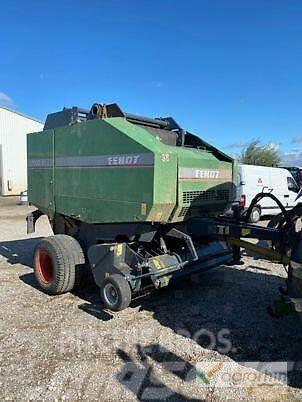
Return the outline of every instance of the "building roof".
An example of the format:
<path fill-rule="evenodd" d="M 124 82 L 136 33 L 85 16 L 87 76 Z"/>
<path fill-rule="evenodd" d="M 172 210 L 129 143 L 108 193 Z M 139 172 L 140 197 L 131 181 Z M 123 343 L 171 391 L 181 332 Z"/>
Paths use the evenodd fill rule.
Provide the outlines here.
<path fill-rule="evenodd" d="M 0 109 L 3 109 L 16 114 L 28 119 L 35 121 L 39 123 L 44 124 L 44 122 L 35 118 L 32 117 L 24 114 L 15 110 L 14 110 L 2 105 L 0 105 Z"/>

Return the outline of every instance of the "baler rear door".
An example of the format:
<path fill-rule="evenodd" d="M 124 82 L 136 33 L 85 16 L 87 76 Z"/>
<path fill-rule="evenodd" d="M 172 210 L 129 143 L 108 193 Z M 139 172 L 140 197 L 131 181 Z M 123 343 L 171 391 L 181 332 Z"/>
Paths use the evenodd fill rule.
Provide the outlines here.
<path fill-rule="evenodd" d="M 38 207 L 42 211 L 48 213 L 51 217 L 54 213 L 55 206 L 54 199 L 54 130 L 50 130 L 39 133 L 28 134 L 27 139 L 28 165 L 28 198 L 30 203 Z"/>

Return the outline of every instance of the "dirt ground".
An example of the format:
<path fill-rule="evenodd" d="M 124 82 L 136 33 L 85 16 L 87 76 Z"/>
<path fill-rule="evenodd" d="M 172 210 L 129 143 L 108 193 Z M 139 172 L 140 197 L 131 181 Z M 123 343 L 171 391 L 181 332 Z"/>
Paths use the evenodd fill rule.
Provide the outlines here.
<path fill-rule="evenodd" d="M 269 316 L 265 310 L 278 296 L 278 288 L 286 275 L 282 266 L 244 255 L 244 265 L 238 267 L 221 266 L 173 285 L 148 297 L 134 301 L 128 309 L 114 314 L 102 309 L 97 289 L 93 288 L 54 297 L 46 295 L 35 286 L 32 270 L 32 257 L 34 248 L 39 239 L 51 233 L 47 220 L 42 218 L 34 235 L 26 235 L 25 216 L 30 207 L 16 205 L 16 199 L 0 200 L 0 400 L 102 400 L 106 401 L 127 400 L 226 400 L 302 400 L 302 347 L 301 324 L 294 315 L 276 319 Z M 244 362 L 277 362 L 283 367 L 288 361 L 288 386 L 285 379 L 276 380 L 269 375 L 256 384 L 252 380 L 264 370 L 258 363 L 248 368 L 244 367 Z M 231 382 L 226 387 L 222 377 L 225 372 L 232 373 Z M 240 381 L 245 375 L 249 376 L 247 382 Z"/>

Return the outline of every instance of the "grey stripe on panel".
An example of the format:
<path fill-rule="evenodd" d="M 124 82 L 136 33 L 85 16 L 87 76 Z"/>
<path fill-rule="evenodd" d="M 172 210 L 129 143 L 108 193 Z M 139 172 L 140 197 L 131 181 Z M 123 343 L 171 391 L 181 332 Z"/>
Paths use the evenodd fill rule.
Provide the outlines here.
<path fill-rule="evenodd" d="M 39 159 L 29 159 L 28 162 L 28 168 L 48 168 L 53 167 L 53 159 L 49 158 L 43 158 Z"/>
<path fill-rule="evenodd" d="M 85 168 L 110 167 L 148 167 L 154 165 L 154 158 L 152 153 L 145 153 L 143 154 L 127 154 L 109 155 L 87 156 L 58 157 L 55 158 L 55 167 L 60 168 L 60 167 L 64 168 L 81 167 Z M 52 159 L 30 159 L 28 162 L 28 168 L 47 168 L 52 167 Z"/>
<path fill-rule="evenodd" d="M 227 179 L 231 180 L 232 178 L 232 170 L 224 169 L 213 169 L 193 168 L 192 168 L 183 167 L 179 168 L 179 179 L 182 180 L 191 180 L 204 181 L 208 180 L 213 181 L 211 180 L 216 180 L 218 181 Z"/>

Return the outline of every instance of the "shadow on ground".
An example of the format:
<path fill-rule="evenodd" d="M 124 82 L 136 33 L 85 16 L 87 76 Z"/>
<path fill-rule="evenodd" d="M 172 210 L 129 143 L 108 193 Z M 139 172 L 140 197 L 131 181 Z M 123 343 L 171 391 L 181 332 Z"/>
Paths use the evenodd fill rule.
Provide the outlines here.
<path fill-rule="evenodd" d="M 138 400 L 143 401 L 165 400 L 170 401 L 188 401 L 188 398 L 180 393 L 173 390 L 162 381 L 154 372 L 153 362 L 159 363 L 163 369 L 178 377 L 183 381 L 188 382 L 196 380 L 196 371 L 194 366 L 184 360 L 180 357 L 159 344 L 155 344 L 144 346 L 140 344 L 136 344 L 136 351 L 137 359 L 134 360 L 127 352 L 119 348 L 115 351 L 117 355 L 123 363 L 122 367 L 116 376 L 117 380 L 125 387 L 129 389 L 134 394 Z M 201 399 L 190 398 L 191 401 L 196 400 L 201 401 Z"/>
<path fill-rule="evenodd" d="M 301 329 L 302 323 L 298 316 L 291 315 L 276 319 L 267 314 L 267 308 L 273 301 L 279 297 L 278 287 L 284 284 L 284 278 L 270 274 L 260 266 L 261 273 L 251 271 L 258 267 L 256 262 L 244 269 L 237 269 L 233 267 L 222 266 L 173 284 L 168 288 L 158 291 L 147 297 L 135 300 L 131 307 L 139 307 L 141 311 L 152 312 L 154 318 L 162 325 L 171 329 L 176 333 L 192 339 L 204 348 L 214 350 L 233 359 L 238 362 L 258 361 L 263 362 L 294 362 L 293 369 L 289 373 L 288 379 L 289 385 L 302 389 L 302 340 Z M 99 293 L 82 292 L 78 295 L 85 300 L 85 312 L 96 316 L 94 310 L 100 308 L 101 315 L 97 317 L 103 320 L 103 311 L 99 304 Z M 89 304 L 93 310 L 91 314 Z"/>
<path fill-rule="evenodd" d="M 142 298 L 133 302 L 132 307 L 139 306 L 140 310 L 152 312 L 154 318 L 162 325 L 185 337 L 189 337 L 201 346 L 208 349 L 212 349 L 228 356 L 238 362 L 249 361 L 281 361 L 296 362 L 294 370 L 289 373 L 289 385 L 302 388 L 302 341 L 301 320 L 293 315 L 277 319 L 270 317 L 265 310 L 278 296 L 278 287 L 284 283 L 284 279 L 276 275 L 272 275 L 261 267 L 261 272 L 255 272 L 255 268 L 259 268 L 255 259 L 253 264 L 245 268 L 237 269 L 233 267 L 222 266 L 178 282 L 165 289 L 156 292 L 147 298 Z M 0 253 L 6 257 L 11 264 L 21 263 L 31 267 L 34 246 L 40 238 L 1 243 Z M 79 308 L 98 319 L 106 321 L 115 317 L 101 308 L 98 290 L 94 287 L 76 293 L 84 302 Z M 28 285 L 36 287 L 32 274 L 22 275 L 21 279 Z"/>
<path fill-rule="evenodd" d="M 21 264 L 32 268 L 33 260 L 33 255 L 35 247 L 42 238 L 43 237 L 38 237 L 34 238 L 24 239 L 19 240 L 9 241 L 5 241 L 0 243 L 0 254 L 5 257 L 10 264 Z"/>

